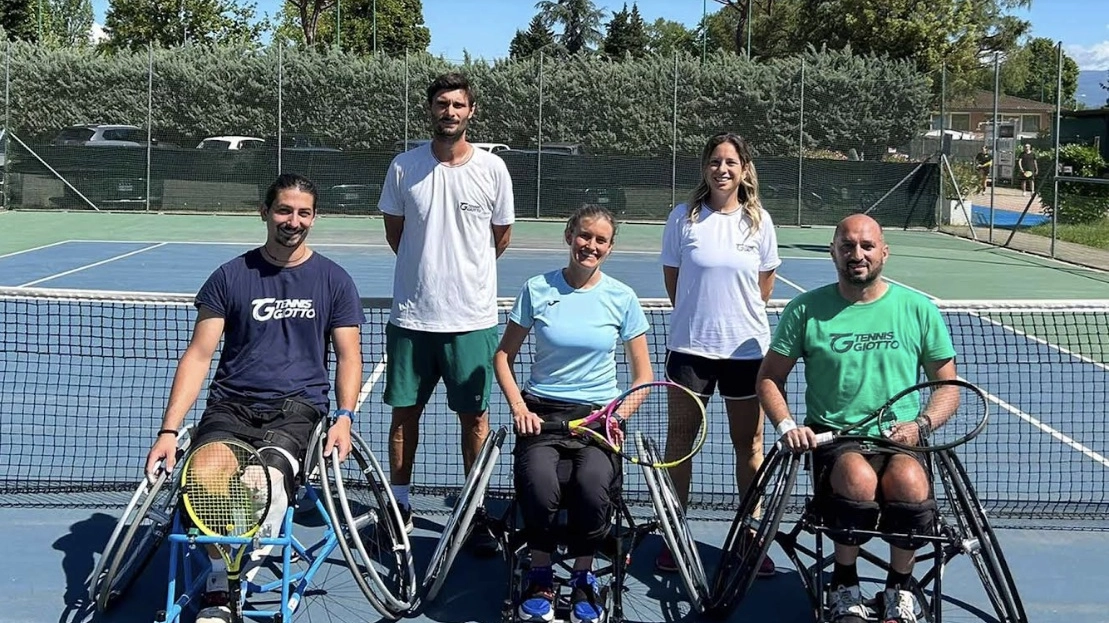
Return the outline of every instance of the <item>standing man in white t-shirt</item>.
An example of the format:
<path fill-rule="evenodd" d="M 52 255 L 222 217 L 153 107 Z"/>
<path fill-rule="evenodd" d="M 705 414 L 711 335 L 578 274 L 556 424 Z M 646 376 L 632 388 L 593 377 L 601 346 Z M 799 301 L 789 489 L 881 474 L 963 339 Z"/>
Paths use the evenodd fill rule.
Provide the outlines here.
<path fill-rule="evenodd" d="M 395 156 L 386 175 L 379 206 L 384 218 L 387 241 L 397 255 L 391 314 L 387 329 L 385 402 L 393 407 L 389 450 L 392 488 L 410 531 L 412 526 L 409 487 L 419 438 L 419 419 L 439 380 L 444 382 L 449 408 L 457 413 L 462 425 L 462 462 L 467 474 L 488 433 L 487 407 L 493 378 L 492 355 L 498 344 L 497 280 L 496 260 L 509 245 L 514 209 L 511 179 L 502 158 L 472 146 L 466 139 L 467 126 L 475 111 L 475 97 L 466 77 L 455 72 L 437 77 L 426 90 L 433 135 L 432 142 Z M 495 553 L 495 542 L 484 530 L 477 530 L 474 544 L 480 553 Z"/>
<path fill-rule="evenodd" d="M 771 294 L 776 270 L 780 264 L 773 221 L 759 200 L 757 174 L 747 142 L 736 134 L 724 133 L 710 138 L 703 150 L 701 160 L 702 179 L 687 202 L 674 208 L 664 228 L 661 257 L 665 287 L 674 309 L 671 315 L 666 366 L 666 378 L 689 388 L 706 402 L 716 390 L 723 398 L 728 416 L 730 436 L 735 450 L 737 484 L 742 492 L 752 483 L 763 458 L 763 420 L 756 394 L 755 377 L 772 338 L 765 306 Z M 692 462 L 687 462 L 669 470 L 682 505 L 688 502 Z M 682 456 L 692 447 L 692 440 L 673 437 L 668 438 L 667 454 L 670 459 Z M 655 564 L 662 571 L 678 570 L 669 551 L 664 549 Z M 758 575 L 773 575 L 774 565 L 767 557 Z M 670 413 L 672 424 L 681 414 Z"/>

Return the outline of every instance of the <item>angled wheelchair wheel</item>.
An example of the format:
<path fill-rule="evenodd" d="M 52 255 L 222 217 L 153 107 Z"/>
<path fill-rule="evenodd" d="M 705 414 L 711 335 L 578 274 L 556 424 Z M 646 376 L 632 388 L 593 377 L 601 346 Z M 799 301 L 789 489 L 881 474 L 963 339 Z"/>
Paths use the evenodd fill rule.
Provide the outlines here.
<path fill-rule="evenodd" d="M 717 617 L 726 617 L 743 600 L 755 580 L 758 569 L 773 543 L 796 480 L 801 457 L 776 446 L 770 450 L 756 475 L 755 482 L 745 494 L 726 538 L 712 584 L 712 600 L 708 608 L 709 613 Z"/>
<path fill-rule="evenodd" d="M 176 474 L 159 469 L 156 479 L 152 483 L 144 477 L 137 487 L 108 541 L 89 580 L 89 597 L 100 612 L 105 612 L 126 592 L 152 559 L 170 529 L 179 498 L 179 482 Z M 191 444 L 192 426 L 179 432 L 176 457 L 178 465 Z"/>
<path fill-rule="evenodd" d="M 340 463 L 336 452 L 330 457 L 323 457 L 325 436 L 319 436 L 316 446 L 316 465 L 326 468 L 319 475 L 323 501 L 332 525 L 340 537 L 338 544 L 358 586 L 370 604 L 384 616 L 393 618 L 410 608 L 415 597 L 415 572 L 410 543 L 385 473 L 363 439 L 356 433 L 352 433 L 352 451 L 345 461 Z"/>
<path fill-rule="evenodd" d="M 424 599 L 431 601 L 435 599 L 445 580 L 448 572 L 468 535 L 475 513 L 482 501 L 497 461 L 500 455 L 502 445 L 508 431 L 507 427 L 502 426 L 488 436 L 473 464 L 453 509 L 444 526 L 442 534 L 432 555 L 423 583 Z"/>
<path fill-rule="evenodd" d="M 962 551 L 969 556 L 982 582 L 984 589 L 996 612 L 1001 623 L 1025 623 L 1028 619 L 1011 573 L 999 543 L 973 487 L 965 468 L 953 451 L 936 452 L 937 468 L 962 539 Z"/>
<path fill-rule="evenodd" d="M 643 473 L 665 542 L 675 559 L 682 582 L 692 606 L 697 612 L 703 612 L 709 593 L 708 582 L 696 543 L 668 471 L 644 466 Z M 660 461 L 662 456 L 654 440 L 638 431 L 635 436 L 636 451 L 639 457 L 650 464 Z"/>

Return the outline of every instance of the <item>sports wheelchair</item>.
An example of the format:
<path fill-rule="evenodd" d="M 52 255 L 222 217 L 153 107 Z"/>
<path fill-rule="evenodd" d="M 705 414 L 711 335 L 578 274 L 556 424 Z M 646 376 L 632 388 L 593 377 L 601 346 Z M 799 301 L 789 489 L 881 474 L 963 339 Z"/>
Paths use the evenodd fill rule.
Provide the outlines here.
<path fill-rule="evenodd" d="M 775 446 L 767 455 L 749 492 L 745 495 L 727 536 L 713 582 L 712 600 L 707 611 L 718 619 L 729 614 L 746 595 L 754 581 L 758 569 L 773 543 L 777 543 L 792 561 L 809 596 L 816 621 L 829 620 L 825 596 L 830 578 L 826 571 L 835 563 L 831 553 L 826 554 L 824 539 L 830 535 L 894 538 L 912 538 L 925 543 L 916 555 L 917 570 L 922 566 L 927 570 L 916 574 L 911 588 L 922 611 L 917 613 L 918 618 L 935 623 L 942 622 L 943 580 L 946 565 L 962 553 L 969 556 L 1000 623 L 1026 623 L 1028 619 L 996 536 L 975 493 L 965 468 L 952 449 L 924 453 L 927 468 L 934 485 L 937 474 L 942 487 L 938 490 L 933 486 L 938 508 L 930 536 L 834 528 L 825 521 L 813 497 L 793 493 L 798 473 L 811 455 L 799 455 Z M 789 531 L 778 530 L 784 515 L 791 506 L 801 509 L 799 522 Z M 885 572 L 890 568 L 884 559 L 862 548 L 859 557 Z M 815 546 L 809 547 L 801 543 L 802 532 L 815 537 Z"/>
<path fill-rule="evenodd" d="M 178 621 L 186 608 L 193 608 L 206 583 L 211 564 L 203 544 L 220 543 L 249 548 L 244 559 L 259 548 L 273 549 L 271 553 L 244 565 L 238 608 L 244 619 L 288 621 L 298 608 L 325 613 L 332 608 L 346 612 L 367 602 L 385 618 L 395 619 L 415 601 L 415 572 L 408 538 L 386 478 L 378 462 L 361 437 L 352 432 L 352 449 L 345 462 L 323 455 L 328 421 L 325 417 L 313 431 L 303 469 L 295 482 L 295 496 L 286 512 L 280 534 L 243 538 L 204 536 L 190 526 L 181 506 L 181 468 L 169 473 L 160 469 L 152 483 L 144 479 L 133 495 L 108 542 L 89 581 L 90 599 L 102 613 L 119 601 L 143 571 L 163 542 L 168 542 L 170 567 L 165 608 L 154 614 L 154 621 Z M 191 426 L 178 432 L 177 466 L 189 453 L 195 431 Z M 312 534 L 308 542 L 294 536 L 294 531 Z"/>
<path fill-rule="evenodd" d="M 633 552 L 649 534 L 659 531 L 678 564 L 683 586 L 693 609 L 702 611 L 708 599 L 708 582 L 693 538 L 667 472 L 644 467 L 642 471 L 655 512 L 654 519 L 637 521 L 623 496 L 612 512 L 612 524 L 609 534 L 597 555 L 594 572 L 601 587 L 600 592 L 608 623 L 619 623 L 624 620 L 625 577 Z M 446 524 L 423 583 L 425 600 L 434 600 L 442 587 L 448 572 L 474 523 L 475 509 L 481 505 L 509 429 L 503 426 L 490 434 L 478 456 Z M 502 514 L 487 516 L 481 529 L 488 529 L 497 539 L 508 564 L 508 591 L 502 606 L 502 623 L 515 623 L 529 564 L 528 547 L 519 524 L 518 507 L 510 501 Z M 570 573 L 573 560 L 566 558 L 566 551 L 555 551 L 552 558 L 555 574 L 555 621 L 569 621 L 570 597 Z M 656 462 L 661 455 L 656 444 L 648 437 L 636 435 L 635 442 L 638 453 Z M 561 460 L 558 466 L 559 482 L 564 485 L 569 479 L 572 466 L 568 460 Z M 618 461 L 618 486 L 623 487 L 623 463 Z"/>

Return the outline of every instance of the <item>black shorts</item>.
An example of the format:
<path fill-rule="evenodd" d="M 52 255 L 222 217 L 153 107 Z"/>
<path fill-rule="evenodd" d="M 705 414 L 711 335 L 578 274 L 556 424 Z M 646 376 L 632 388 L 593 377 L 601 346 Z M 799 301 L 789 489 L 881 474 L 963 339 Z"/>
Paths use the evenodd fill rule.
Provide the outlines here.
<path fill-rule="evenodd" d="M 667 380 L 681 385 L 704 398 L 710 397 L 719 386 L 719 394 L 725 399 L 737 400 L 742 399 L 751 399 L 756 397 L 756 379 L 762 359 L 739 360 L 735 359 L 712 359 L 686 353 L 667 350 L 665 370 Z"/>
<path fill-rule="evenodd" d="M 308 402 L 298 399 L 290 399 L 286 401 L 262 402 L 242 402 L 234 400 L 218 400 L 210 401 L 200 419 L 192 446 L 196 448 L 208 442 L 229 439 L 236 439 L 259 449 L 270 447 L 280 448 L 300 462 L 304 461 L 312 433 L 324 414 Z"/>
<path fill-rule="evenodd" d="M 880 481 L 893 456 L 899 454 L 911 456 L 918 461 L 930 478 L 928 462 L 922 453 L 911 452 L 886 446 L 869 446 L 853 440 L 846 440 L 825 444 L 814 449 L 811 453 L 814 490 L 818 497 L 830 493 L 830 481 L 831 473 L 836 461 L 843 453 L 854 452 L 861 454 L 874 470 Z M 815 426 L 814 431 L 823 432 L 829 429 Z M 881 499 L 881 486 L 878 490 L 879 499 Z"/>

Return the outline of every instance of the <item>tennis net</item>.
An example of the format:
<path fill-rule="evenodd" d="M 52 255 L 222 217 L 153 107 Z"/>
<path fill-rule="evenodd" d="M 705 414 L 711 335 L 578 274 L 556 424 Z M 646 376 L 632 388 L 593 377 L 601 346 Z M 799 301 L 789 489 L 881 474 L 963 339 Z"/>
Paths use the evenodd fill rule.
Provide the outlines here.
<path fill-rule="evenodd" d="M 0 288 L 4 343 L 0 363 L 0 506 L 112 506 L 123 502 L 140 477 L 144 456 L 159 425 L 178 359 L 189 341 L 195 316 L 191 296 L 119 292 Z M 1104 434 L 1109 381 L 1109 349 L 1103 342 L 1109 331 L 1109 301 L 939 302 L 957 347 L 960 375 L 990 393 L 993 410 L 989 427 L 981 436 L 959 450 L 987 510 L 996 518 L 1109 521 L 1109 437 Z M 425 413 L 413 487 L 419 493 L 448 497 L 463 483 L 458 424 L 439 389 Z M 364 299 L 368 323 L 363 327 L 364 383 L 356 425 L 381 459 L 385 459 L 389 410 L 380 397 L 384 382 L 384 328 L 390 310 L 387 299 Z M 733 510 L 738 502 L 734 480 L 735 460 L 720 399 L 709 402 L 710 437 L 696 461 L 691 505 L 696 509 Z M 656 376 L 662 374 L 669 307 L 664 301 L 643 300 L 652 328 L 649 337 Z M 511 435 L 491 484 L 493 495 L 511 496 Z M 802 362 L 786 386 L 790 405 L 800 411 L 804 394 Z M 510 425 L 509 413 L 494 385 L 490 418 L 493 426 Z M 631 502 L 647 499 L 642 482 L 630 473 L 625 492 Z M 526 343 L 516 373 L 521 377 L 531 356 Z M 204 393 L 187 420 L 195 424 L 204 404 Z M 621 383 L 628 382 L 628 368 L 618 352 Z M 784 303 L 774 301 L 770 311 L 774 324 Z M 501 301 L 502 323 L 510 302 Z M 773 432 L 766 428 L 765 442 L 772 442 Z"/>

